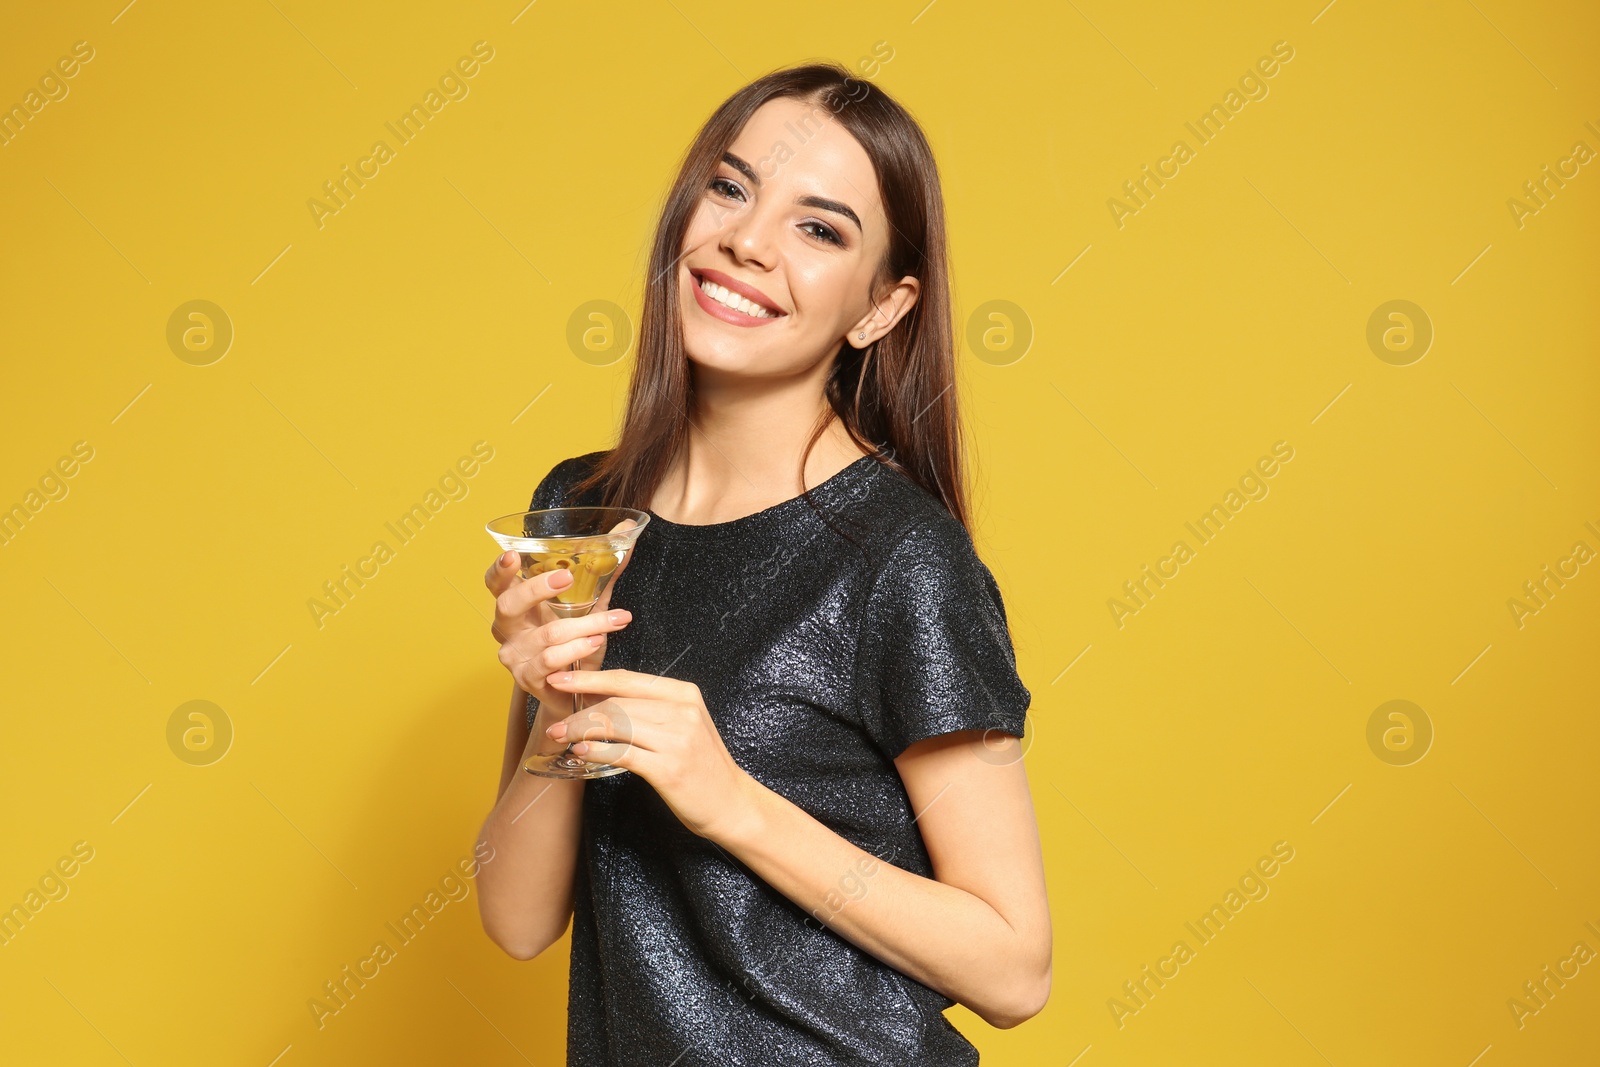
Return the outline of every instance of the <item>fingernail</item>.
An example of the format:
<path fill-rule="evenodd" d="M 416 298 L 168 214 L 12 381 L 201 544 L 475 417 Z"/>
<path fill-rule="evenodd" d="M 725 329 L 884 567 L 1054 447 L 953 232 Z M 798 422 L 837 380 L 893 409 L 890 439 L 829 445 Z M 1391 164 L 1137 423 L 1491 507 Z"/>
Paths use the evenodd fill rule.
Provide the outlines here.
<path fill-rule="evenodd" d="M 571 746 L 571 751 L 575 754 L 582 755 L 588 751 L 588 744 L 585 742 L 577 742 Z"/>
<path fill-rule="evenodd" d="M 562 684 L 569 683 L 572 679 L 572 674 L 569 670 L 550 674 L 547 678 L 547 683 Z"/>
<path fill-rule="evenodd" d="M 593 635 L 588 638 L 588 642 L 591 648 L 597 648 L 603 643 L 604 639 L 603 635 Z"/>
<path fill-rule="evenodd" d="M 558 569 L 552 573 L 550 580 L 551 586 L 557 588 L 563 588 L 575 581 L 574 577 L 569 571 L 562 569 Z M 557 579 L 565 579 L 560 581 Z"/>
<path fill-rule="evenodd" d="M 617 609 L 607 612 L 607 619 L 608 623 L 616 625 L 631 620 L 631 613 L 624 609 Z"/>
<path fill-rule="evenodd" d="M 511 566 L 515 561 L 515 553 L 508 550 L 502 554 L 499 560 L 500 566 Z"/>
<path fill-rule="evenodd" d="M 548 728 L 547 734 L 554 739 L 558 740 L 564 737 L 567 731 L 567 725 L 564 723 L 557 723 Z"/>

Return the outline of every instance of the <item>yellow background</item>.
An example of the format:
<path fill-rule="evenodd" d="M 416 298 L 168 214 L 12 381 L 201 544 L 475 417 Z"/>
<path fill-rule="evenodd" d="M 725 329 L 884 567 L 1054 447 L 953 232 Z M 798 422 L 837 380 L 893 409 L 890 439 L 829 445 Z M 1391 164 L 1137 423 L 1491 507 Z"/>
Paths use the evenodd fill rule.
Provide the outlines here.
<path fill-rule="evenodd" d="M 1506 202 L 1581 141 L 1600 150 L 1593 5 L 1474 2 L 1147 4 L 837 3 L 771 8 L 704 3 L 210 4 L 112 1 L 19 8 L 0 42 L 0 104 L 16 102 L 80 39 L 96 54 L 0 154 L 4 203 L 0 506 L 15 504 L 81 439 L 95 455 L 0 553 L 5 594 L 0 905 L 19 901 L 78 840 L 95 854 L 0 954 L 0 1061 L 99 1064 L 564 1063 L 566 942 L 527 965 L 508 959 L 481 934 L 474 895 L 452 904 L 319 1031 L 306 1004 L 467 856 L 498 781 L 508 687 L 486 627 L 487 518 L 521 508 L 554 461 L 610 444 L 631 360 L 596 367 L 568 349 L 567 318 L 591 299 L 638 309 L 646 244 L 675 161 L 712 108 L 749 78 L 798 60 L 894 54 L 873 76 L 922 120 L 943 168 L 961 325 L 986 300 L 1016 304 L 1034 333 L 1026 356 L 961 351 L 962 404 L 974 434 L 980 550 L 1001 581 L 1032 706 L 1027 762 L 1045 846 L 1056 931 L 1054 994 L 1042 1016 L 1004 1033 L 952 1008 L 988 1064 L 1572 1064 L 1600 1042 L 1600 963 L 1591 962 L 1520 1029 L 1506 1003 L 1581 940 L 1600 952 L 1595 646 L 1600 577 L 1592 561 L 1520 628 L 1506 603 L 1581 540 L 1600 551 L 1595 342 L 1600 166 L 1592 162 L 1520 228 Z M 469 87 L 320 229 L 306 205 L 480 39 L 495 50 Z M 1120 629 L 1106 605 L 1280 439 L 1295 455 L 1226 529 Z M 481 440 L 494 457 L 337 615 L 316 626 L 306 605 Z M 1280 840 L 1295 858 L 1138 1013 L 1117 1023 L 1107 1005 Z M 1106 202 L 1159 158 L 1279 40 L 1295 57 L 1122 228 Z M 1395 367 L 1367 347 L 1368 316 L 1396 298 L 1424 308 L 1436 335 L 1421 361 Z M 168 317 L 193 298 L 222 307 L 236 334 L 223 359 L 194 367 L 167 346 Z M 1420 763 L 1388 765 L 1367 744 L 1368 717 L 1396 698 L 1422 707 L 1436 735 Z M 235 734 L 221 761 L 194 767 L 168 747 L 168 720 L 191 699 L 220 706 Z"/>

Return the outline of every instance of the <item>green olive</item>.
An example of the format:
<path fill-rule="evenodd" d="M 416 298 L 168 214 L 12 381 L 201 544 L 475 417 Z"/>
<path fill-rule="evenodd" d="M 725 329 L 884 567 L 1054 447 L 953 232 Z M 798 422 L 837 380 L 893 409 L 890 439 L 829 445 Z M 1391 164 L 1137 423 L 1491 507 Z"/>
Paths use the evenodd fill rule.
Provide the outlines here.
<path fill-rule="evenodd" d="M 598 577 L 586 568 L 579 568 L 570 570 L 574 580 L 572 585 L 557 595 L 565 603 L 582 604 L 596 599 Z"/>
<path fill-rule="evenodd" d="M 597 576 L 603 576 L 611 573 L 616 569 L 617 561 L 613 551 L 602 551 L 586 554 L 581 558 L 584 568 Z"/>

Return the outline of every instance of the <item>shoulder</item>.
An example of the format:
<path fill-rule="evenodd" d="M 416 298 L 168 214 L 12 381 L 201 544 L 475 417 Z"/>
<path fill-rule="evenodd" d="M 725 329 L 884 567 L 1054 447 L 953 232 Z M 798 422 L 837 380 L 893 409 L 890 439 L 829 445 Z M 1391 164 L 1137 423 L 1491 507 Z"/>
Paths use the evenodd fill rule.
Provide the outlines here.
<path fill-rule="evenodd" d="M 609 453 L 606 449 L 564 459 L 555 464 L 538 484 L 531 498 L 529 510 L 536 510 L 553 507 L 570 506 L 574 503 L 571 492 L 572 488 L 592 471 L 595 465 Z"/>
<path fill-rule="evenodd" d="M 1021 737 L 1030 696 L 1017 673 L 1005 606 L 992 572 L 979 557 L 967 528 L 944 508 L 942 502 L 901 474 L 904 486 L 885 478 L 876 505 L 891 518 L 881 519 L 872 537 L 874 564 L 864 580 L 856 633 L 854 679 L 861 697 L 865 727 L 889 758 L 896 758 L 917 740 L 961 730 L 998 730 Z"/>
<path fill-rule="evenodd" d="M 973 552 L 973 542 L 966 528 L 945 507 L 942 501 L 895 468 L 881 464 L 869 471 L 854 494 L 873 527 L 874 559 L 880 566 L 915 555 L 920 551 L 935 551 L 942 554 Z"/>
<path fill-rule="evenodd" d="M 870 474 L 860 500 L 871 529 L 867 540 L 870 565 L 868 584 L 872 596 L 880 598 L 911 590 L 963 589 L 969 593 L 976 587 L 993 586 L 992 576 L 978 556 L 972 538 L 965 526 L 944 507 L 943 503 L 904 474 L 884 465 Z"/>

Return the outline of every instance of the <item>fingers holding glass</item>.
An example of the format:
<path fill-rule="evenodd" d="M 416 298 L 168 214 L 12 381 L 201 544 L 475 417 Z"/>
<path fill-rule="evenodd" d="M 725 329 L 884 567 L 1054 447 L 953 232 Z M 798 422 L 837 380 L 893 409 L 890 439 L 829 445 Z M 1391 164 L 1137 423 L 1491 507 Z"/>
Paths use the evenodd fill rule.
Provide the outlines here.
<path fill-rule="evenodd" d="M 626 623 L 607 610 L 611 592 L 650 516 L 644 512 L 618 507 L 556 507 L 503 516 L 490 522 L 487 529 L 501 547 L 517 556 L 527 589 L 511 584 L 497 595 L 496 634 L 514 633 L 512 628 L 527 629 L 528 621 L 511 621 L 520 613 L 531 616 L 533 604 L 541 604 L 541 637 L 529 643 L 538 660 L 524 671 L 549 673 L 597 664 L 606 642 L 604 632 Z M 584 760 L 569 754 L 557 760 L 530 758 L 523 767 L 531 773 L 552 777 L 601 777 L 617 771 L 588 765 Z M 598 627 L 555 629 L 556 622 L 575 622 L 588 619 L 603 621 Z M 570 693 L 570 706 L 574 714 L 584 709 L 581 693 Z"/>

